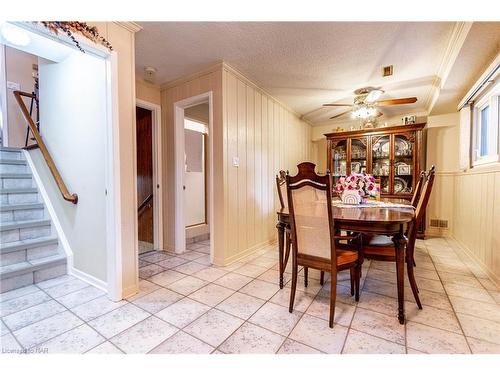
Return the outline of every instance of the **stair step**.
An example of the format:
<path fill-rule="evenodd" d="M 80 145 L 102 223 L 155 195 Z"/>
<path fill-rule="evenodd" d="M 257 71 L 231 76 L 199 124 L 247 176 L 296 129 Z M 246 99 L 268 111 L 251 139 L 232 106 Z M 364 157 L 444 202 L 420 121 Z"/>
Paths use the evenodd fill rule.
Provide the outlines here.
<path fill-rule="evenodd" d="M 12 152 L 16 152 L 20 153 L 22 152 L 22 148 L 16 147 L 0 146 L 0 151 Z"/>
<path fill-rule="evenodd" d="M 9 159 L 24 160 L 24 154 L 23 154 L 21 149 L 9 148 L 0 148 L 0 159 L 4 159 L 2 158 Z"/>
<path fill-rule="evenodd" d="M 8 158 L 0 158 L 0 164 L 8 164 L 25 165 L 27 164 L 27 160 Z"/>
<path fill-rule="evenodd" d="M 4 231 L 5 230 L 9 230 L 23 228 L 29 228 L 42 226 L 46 226 L 51 224 L 51 221 L 48 219 L 39 219 L 41 220 L 36 220 L 16 221 L 12 221 L 2 222 L 2 226 L 1 226 L 0 230 Z"/>
<path fill-rule="evenodd" d="M 29 179 L 33 178 L 32 174 L 30 173 L 0 173 L 0 178 L 5 179 Z"/>
<path fill-rule="evenodd" d="M 30 261 L 22 262 L 6 266 L 0 267 L 0 274 L 1 286 L 0 293 L 2 293 L 28 285 L 39 282 L 66 274 L 67 272 L 66 266 L 67 262 L 66 256 L 62 254 L 55 255 Z"/>
<path fill-rule="evenodd" d="M 5 211 L 9 211 L 35 209 L 43 209 L 45 204 L 41 203 L 28 203 L 26 204 L 10 204 L 0 205 L 0 212 Z"/>
<path fill-rule="evenodd" d="M 45 265 L 49 264 L 54 265 L 53 263 L 61 264 L 66 263 L 66 258 L 65 254 L 58 254 L 51 256 L 47 257 L 18 263 L 12 265 L 0 267 L 0 273 L 1 279 L 14 276 L 27 270 L 35 271 L 41 268 Z"/>
<path fill-rule="evenodd" d="M 51 237 L 43 237 L 34 239 L 24 240 L 6 243 L 0 243 L 0 253 L 3 254 L 25 249 L 29 249 L 58 243 L 58 238 L 50 236 Z"/>
<path fill-rule="evenodd" d="M 38 189 L 36 188 L 1 188 L 0 190 L 0 194 L 13 194 L 32 193 L 38 193 Z"/>

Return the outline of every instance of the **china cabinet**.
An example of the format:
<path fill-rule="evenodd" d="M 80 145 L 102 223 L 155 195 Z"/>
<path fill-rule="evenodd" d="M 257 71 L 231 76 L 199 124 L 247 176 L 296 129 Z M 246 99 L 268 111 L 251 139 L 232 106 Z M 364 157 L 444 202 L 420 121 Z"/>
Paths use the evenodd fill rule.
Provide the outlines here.
<path fill-rule="evenodd" d="M 410 200 L 413 195 L 413 190 L 419 177 L 421 170 L 425 168 L 423 157 L 423 130 L 426 124 L 418 124 L 339 132 L 325 134 L 327 141 L 327 167 L 333 175 L 334 183 L 341 177 L 354 173 L 365 173 L 373 175 L 380 180 L 381 198 L 400 198 Z"/>

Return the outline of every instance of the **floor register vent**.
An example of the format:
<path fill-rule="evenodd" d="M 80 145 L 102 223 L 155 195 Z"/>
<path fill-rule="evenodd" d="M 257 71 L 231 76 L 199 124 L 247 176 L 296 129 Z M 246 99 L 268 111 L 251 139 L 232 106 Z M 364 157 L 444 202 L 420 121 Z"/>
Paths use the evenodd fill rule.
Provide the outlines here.
<path fill-rule="evenodd" d="M 448 228 L 448 222 L 447 220 L 435 219 L 431 219 L 430 221 L 430 225 L 431 227 L 442 228 Z"/>

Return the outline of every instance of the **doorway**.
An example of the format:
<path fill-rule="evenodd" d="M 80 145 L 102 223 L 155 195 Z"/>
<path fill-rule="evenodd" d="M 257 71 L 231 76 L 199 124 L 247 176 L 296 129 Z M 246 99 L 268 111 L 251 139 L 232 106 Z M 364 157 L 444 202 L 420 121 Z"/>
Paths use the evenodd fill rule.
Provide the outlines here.
<path fill-rule="evenodd" d="M 161 171 L 161 158 L 159 157 L 160 145 L 160 106 L 142 101 L 136 100 L 136 167 L 137 189 L 137 199 L 138 205 L 137 210 L 138 232 L 138 253 L 142 254 L 149 251 L 162 249 L 161 208 L 161 187 L 159 183 Z"/>
<path fill-rule="evenodd" d="M 174 132 L 175 158 L 175 222 L 174 249 L 176 253 L 183 253 L 187 249 L 209 253 L 212 263 L 214 258 L 213 195 L 213 166 L 212 157 L 213 141 L 212 137 L 213 121 L 212 92 L 202 94 L 179 101 L 174 104 L 175 121 Z"/>
<path fill-rule="evenodd" d="M 210 229 L 208 223 L 208 188 L 207 184 L 208 178 L 207 147 L 209 134 L 208 130 L 209 118 L 209 108 L 208 101 L 185 109 L 184 124 L 185 161 L 184 184 L 184 211 L 186 246 L 188 250 L 204 250 L 204 252 L 209 253 L 209 249 Z"/>

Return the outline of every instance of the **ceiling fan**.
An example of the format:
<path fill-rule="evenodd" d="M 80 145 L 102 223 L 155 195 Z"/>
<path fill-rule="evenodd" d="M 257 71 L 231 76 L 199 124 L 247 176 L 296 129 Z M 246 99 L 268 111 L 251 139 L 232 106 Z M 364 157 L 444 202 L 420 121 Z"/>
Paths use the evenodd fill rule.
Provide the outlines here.
<path fill-rule="evenodd" d="M 395 99 L 390 99 L 377 101 L 377 99 L 385 92 L 379 88 L 371 87 L 364 87 L 354 91 L 355 96 L 354 99 L 353 104 L 349 104 L 331 103 L 323 104 L 324 107 L 351 107 L 351 108 L 336 115 L 331 117 L 330 119 L 335 119 L 351 112 L 354 118 L 359 118 L 364 119 L 378 117 L 382 116 L 384 114 L 378 110 L 378 107 L 415 103 L 418 99 L 416 97 L 412 97 Z"/>

